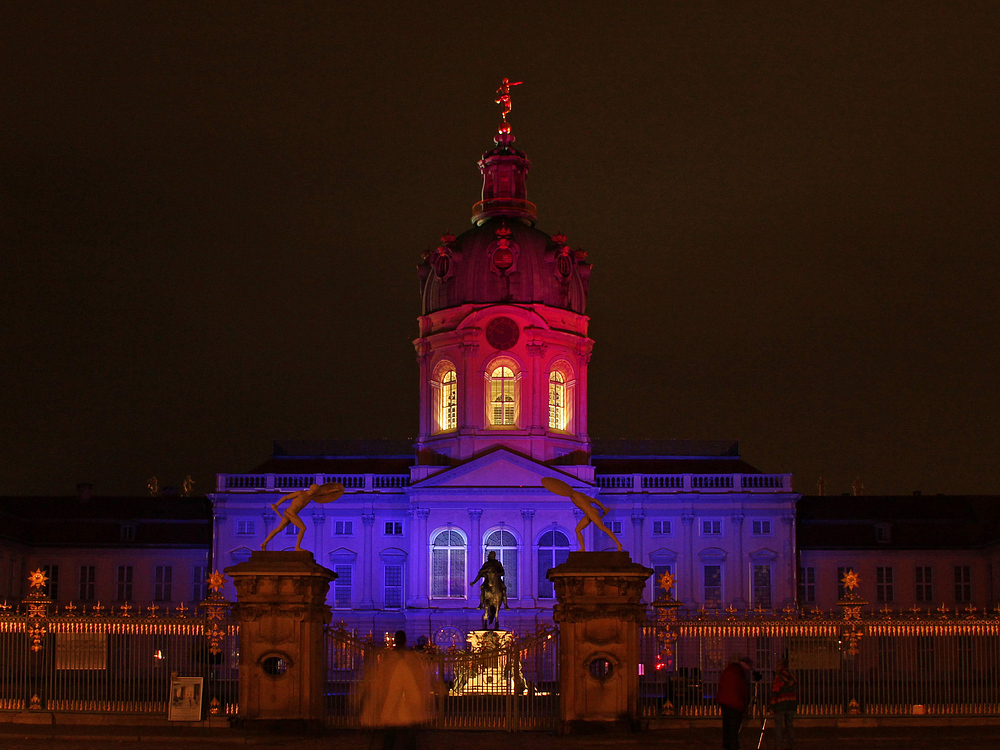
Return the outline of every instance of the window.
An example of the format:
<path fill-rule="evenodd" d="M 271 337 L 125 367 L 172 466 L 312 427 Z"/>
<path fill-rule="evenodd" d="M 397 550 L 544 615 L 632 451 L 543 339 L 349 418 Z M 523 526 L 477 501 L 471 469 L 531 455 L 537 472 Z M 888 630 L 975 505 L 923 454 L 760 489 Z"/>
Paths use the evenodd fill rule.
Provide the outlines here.
<path fill-rule="evenodd" d="M 384 569 L 384 606 L 388 609 L 401 609 L 403 600 L 403 564 L 385 564 Z"/>
<path fill-rule="evenodd" d="M 516 387 L 515 374 L 512 368 L 507 366 L 499 366 L 492 370 L 489 378 L 490 392 L 489 414 L 490 424 L 494 426 L 512 426 L 516 424 Z"/>
<path fill-rule="evenodd" d="M 759 606 L 766 609 L 770 609 L 772 605 L 772 596 L 771 565 L 753 565 L 752 574 L 753 590 L 752 594 L 754 606 Z"/>
<path fill-rule="evenodd" d="M 668 564 L 653 565 L 654 573 L 653 579 L 654 581 L 654 600 L 666 599 L 667 591 L 660 586 L 660 580 L 664 573 L 669 573 L 673 576 L 673 566 Z M 672 596 L 676 597 L 675 590 L 676 587 L 672 587 L 669 591 Z"/>
<path fill-rule="evenodd" d="M 132 589 L 133 583 L 133 566 L 118 566 L 117 573 L 117 600 L 123 602 L 131 601 L 133 593 Z"/>
<path fill-rule="evenodd" d="M 972 599 L 971 570 L 971 566 L 955 566 L 955 601 L 958 603 L 970 603 Z"/>
<path fill-rule="evenodd" d="M 653 535 L 670 535 L 672 532 L 672 525 L 670 520 L 657 520 L 653 522 Z"/>
<path fill-rule="evenodd" d="M 154 597 L 154 601 L 172 601 L 172 566 L 155 566 Z"/>
<path fill-rule="evenodd" d="M 933 601 L 932 571 L 931 567 L 918 566 L 916 569 L 916 601 L 929 603 Z"/>
<path fill-rule="evenodd" d="M 815 576 L 815 567 L 799 567 L 799 604 L 815 603 L 816 599 Z"/>
<path fill-rule="evenodd" d="M 883 603 L 890 603 L 894 601 L 893 577 L 893 568 L 889 567 L 876 567 L 876 597 L 878 602 Z"/>
<path fill-rule="evenodd" d="M 192 602 L 197 603 L 203 601 L 207 595 L 207 579 L 208 575 L 206 566 L 194 566 L 192 578 Z"/>
<path fill-rule="evenodd" d="M 882 544 L 887 544 L 891 542 L 891 524 L 887 523 L 877 523 L 875 526 L 875 534 L 876 542 Z"/>
<path fill-rule="evenodd" d="M 96 571 L 95 566 L 80 566 L 80 573 L 79 600 L 84 602 L 93 601 L 96 597 Z"/>
<path fill-rule="evenodd" d="M 549 429 L 565 430 L 567 425 L 565 404 L 566 398 L 566 385 L 564 375 L 557 370 L 552 370 L 549 379 Z"/>
<path fill-rule="evenodd" d="M 255 535 L 255 520 L 242 519 L 236 521 L 236 535 Z"/>
<path fill-rule="evenodd" d="M 466 594 L 466 539 L 460 531 L 453 529 L 447 529 L 437 533 L 433 538 L 431 549 L 431 595 L 435 598 L 464 598 Z"/>
<path fill-rule="evenodd" d="M 848 572 L 853 572 L 853 567 L 851 566 L 837 567 L 837 584 L 838 600 L 843 601 L 847 594 L 847 590 L 844 584 L 844 578 Z"/>
<path fill-rule="evenodd" d="M 42 565 L 41 569 L 47 580 L 41 590 L 44 595 L 50 599 L 55 600 L 58 598 L 59 581 L 59 565 Z"/>
<path fill-rule="evenodd" d="M 703 606 L 707 609 L 716 609 L 721 607 L 722 599 L 722 566 L 717 564 L 704 565 L 703 570 L 703 578 L 704 582 L 703 591 L 704 595 L 703 600 Z"/>
<path fill-rule="evenodd" d="M 771 520 L 754 520 L 752 523 L 752 535 L 771 535 Z"/>
<path fill-rule="evenodd" d="M 349 536 L 353 535 L 353 521 L 339 520 L 335 522 L 334 529 L 334 534 L 338 536 Z"/>
<path fill-rule="evenodd" d="M 491 551 L 496 553 L 496 557 L 504 568 L 504 581 L 506 585 L 508 598 L 513 599 L 518 598 L 518 572 L 517 541 L 515 536 L 509 530 L 499 529 L 488 533 L 485 543 L 485 551 L 487 556 Z"/>
<path fill-rule="evenodd" d="M 604 520 L 605 525 L 607 526 L 610 531 L 616 535 L 622 534 L 623 524 L 621 520 Z"/>
<path fill-rule="evenodd" d="M 403 533 L 403 525 L 401 521 L 387 521 L 384 525 L 384 534 L 387 536 L 401 536 Z"/>
<path fill-rule="evenodd" d="M 125 542 L 130 542 L 135 541 L 136 535 L 136 524 L 121 524 L 119 531 L 120 533 L 119 540 Z"/>
<path fill-rule="evenodd" d="M 353 566 L 349 564 L 334 564 L 334 571 L 338 577 L 334 582 L 334 608 L 339 609 L 350 609 L 352 605 L 352 588 Z"/>
<path fill-rule="evenodd" d="M 703 536 L 718 535 L 722 535 L 722 524 L 721 520 L 703 519 L 701 523 L 702 534 Z"/>
<path fill-rule="evenodd" d="M 296 535 L 299 530 L 298 527 L 293 524 L 290 524 L 284 528 L 284 535 L 288 536 L 292 536 Z"/>
<path fill-rule="evenodd" d="M 556 529 L 550 529 L 540 536 L 538 546 L 538 561 L 537 572 L 538 598 L 543 599 L 551 599 L 555 598 L 553 583 L 547 579 L 546 575 L 549 570 L 561 564 L 567 560 L 570 549 L 569 540 L 566 534 Z"/>
<path fill-rule="evenodd" d="M 458 392 L 456 371 L 452 368 L 444 372 L 441 381 L 439 423 L 441 431 L 454 430 L 457 426 L 457 414 Z"/>

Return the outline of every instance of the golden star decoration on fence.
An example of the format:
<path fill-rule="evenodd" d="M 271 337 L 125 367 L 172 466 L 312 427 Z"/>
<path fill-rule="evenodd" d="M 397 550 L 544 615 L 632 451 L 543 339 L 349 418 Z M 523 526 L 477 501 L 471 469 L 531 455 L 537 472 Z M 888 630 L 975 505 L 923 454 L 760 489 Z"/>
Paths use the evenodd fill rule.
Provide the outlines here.
<path fill-rule="evenodd" d="M 37 569 L 29 575 L 29 580 L 30 588 L 43 588 L 49 580 L 45 573 L 41 569 Z"/>

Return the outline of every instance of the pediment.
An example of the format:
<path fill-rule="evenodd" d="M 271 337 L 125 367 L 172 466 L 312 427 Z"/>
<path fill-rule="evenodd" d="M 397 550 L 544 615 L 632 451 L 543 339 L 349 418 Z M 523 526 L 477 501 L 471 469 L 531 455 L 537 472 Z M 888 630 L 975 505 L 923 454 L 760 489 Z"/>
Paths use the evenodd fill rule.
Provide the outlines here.
<path fill-rule="evenodd" d="M 411 486 L 416 489 L 434 488 L 447 489 L 494 488 L 542 489 L 541 478 L 546 477 L 556 477 L 584 492 L 593 491 L 593 487 L 574 476 L 502 448 L 498 448 L 458 466 L 441 471 Z"/>

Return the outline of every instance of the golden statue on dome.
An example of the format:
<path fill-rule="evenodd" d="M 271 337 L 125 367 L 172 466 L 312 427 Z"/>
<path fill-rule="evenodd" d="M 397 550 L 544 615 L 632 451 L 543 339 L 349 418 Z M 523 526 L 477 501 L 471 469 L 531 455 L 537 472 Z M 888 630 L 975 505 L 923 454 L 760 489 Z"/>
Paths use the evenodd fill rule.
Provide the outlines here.
<path fill-rule="evenodd" d="M 510 87 L 522 84 L 524 82 L 510 82 L 508 78 L 503 78 L 500 86 L 496 92 L 497 97 L 495 103 L 500 104 L 502 109 L 502 115 L 503 123 L 500 127 L 500 133 L 510 133 L 510 127 L 505 120 L 512 108 L 512 103 L 510 93 Z"/>

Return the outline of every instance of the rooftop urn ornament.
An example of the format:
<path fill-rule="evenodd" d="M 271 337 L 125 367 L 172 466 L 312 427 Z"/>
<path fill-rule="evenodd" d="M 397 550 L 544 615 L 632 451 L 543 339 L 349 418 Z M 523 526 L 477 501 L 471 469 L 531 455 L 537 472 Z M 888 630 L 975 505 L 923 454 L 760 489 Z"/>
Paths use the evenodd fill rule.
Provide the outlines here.
<path fill-rule="evenodd" d="M 500 86 L 496 92 L 497 97 L 494 102 L 501 105 L 503 122 L 499 129 L 499 134 L 505 134 L 510 133 L 511 128 L 506 119 L 512 108 L 512 103 L 510 93 L 510 87 L 522 84 L 524 82 L 510 82 L 508 78 L 503 78 Z"/>
<path fill-rule="evenodd" d="M 599 500 L 590 497 L 574 489 L 564 481 L 553 477 L 545 477 L 541 480 L 543 487 L 554 494 L 570 498 L 573 502 L 584 514 L 576 528 L 576 533 L 580 551 L 586 551 L 582 530 L 592 523 L 600 529 L 614 541 L 618 551 L 622 551 L 622 545 L 615 535 L 603 522 L 602 516 L 607 514 L 610 509 Z"/>
<path fill-rule="evenodd" d="M 865 487 L 859 475 L 852 483 L 852 494 L 855 496 L 863 496 L 865 491 Z"/>
<path fill-rule="evenodd" d="M 311 484 L 308 489 L 290 493 L 282 497 L 270 506 L 275 513 L 281 512 L 282 520 L 270 533 L 261 545 L 261 550 L 266 550 L 268 542 L 291 523 L 299 529 L 296 540 L 295 551 L 303 551 L 301 545 L 307 527 L 297 513 L 303 509 L 311 502 L 321 503 L 328 503 L 336 500 L 344 494 L 345 489 L 343 485 L 337 482 L 332 482 L 321 485 Z M 287 499 L 290 505 L 282 512 L 278 509 Z"/>

